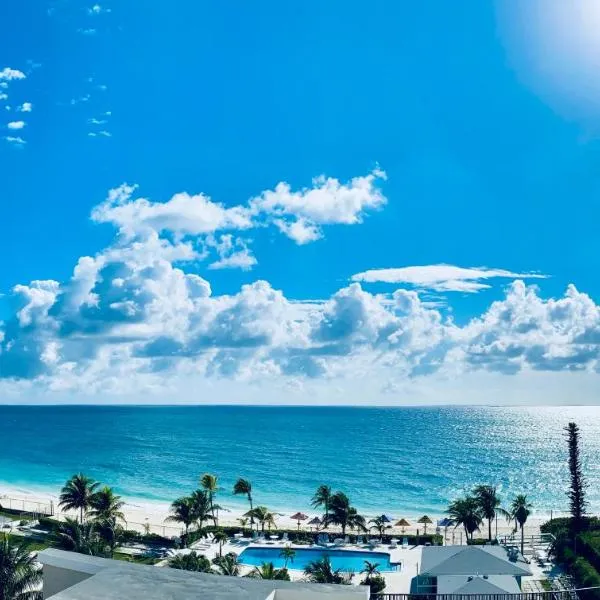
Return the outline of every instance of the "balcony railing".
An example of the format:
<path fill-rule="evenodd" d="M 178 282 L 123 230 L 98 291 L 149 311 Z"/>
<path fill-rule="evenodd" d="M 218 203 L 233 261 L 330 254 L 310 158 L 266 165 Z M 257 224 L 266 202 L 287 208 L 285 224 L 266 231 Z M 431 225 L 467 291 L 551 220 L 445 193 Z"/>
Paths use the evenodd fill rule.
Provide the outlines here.
<path fill-rule="evenodd" d="M 600 600 L 600 587 L 566 590 L 535 592 L 529 592 L 517 594 L 390 594 L 384 593 L 371 595 L 371 600 Z"/>

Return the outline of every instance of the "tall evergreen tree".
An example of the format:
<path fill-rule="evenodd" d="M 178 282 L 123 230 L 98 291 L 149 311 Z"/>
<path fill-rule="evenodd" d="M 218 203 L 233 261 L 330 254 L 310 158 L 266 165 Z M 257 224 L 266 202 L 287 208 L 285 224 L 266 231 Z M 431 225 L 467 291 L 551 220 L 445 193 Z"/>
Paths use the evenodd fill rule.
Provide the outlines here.
<path fill-rule="evenodd" d="M 575 532 L 579 532 L 584 528 L 586 521 L 586 516 L 587 502 L 585 498 L 587 483 L 582 470 L 582 466 L 581 453 L 579 445 L 579 438 L 580 430 L 576 423 L 572 422 L 565 428 L 567 436 L 569 455 L 570 487 L 568 493 L 570 503 L 571 517 L 571 526 Z"/>

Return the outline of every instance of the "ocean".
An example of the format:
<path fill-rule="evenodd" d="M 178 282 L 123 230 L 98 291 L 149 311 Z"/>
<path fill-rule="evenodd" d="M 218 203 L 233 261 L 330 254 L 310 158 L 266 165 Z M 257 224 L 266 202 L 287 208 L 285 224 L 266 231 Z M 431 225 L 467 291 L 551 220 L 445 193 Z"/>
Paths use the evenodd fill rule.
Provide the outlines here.
<path fill-rule="evenodd" d="M 0 406 L 0 480 L 13 489 L 46 490 L 55 495 L 68 476 L 80 471 L 115 488 L 122 496 L 143 501 L 169 501 L 194 489 L 202 472 L 218 473 L 221 489 L 218 502 L 227 506 L 246 507 L 245 499 L 232 496 L 231 489 L 238 476 L 252 480 L 254 503 L 281 510 L 308 510 L 313 492 L 322 483 L 347 493 L 355 506 L 368 515 L 384 512 L 405 516 L 443 513 L 449 501 L 479 483 L 496 484 L 506 504 L 517 493 L 527 493 L 538 515 L 567 509 L 567 458 L 563 427 L 572 419 L 581 426 L 585 474 L 589 481 L 588 496 L 591 511 L 600 513 L 600 407 L 438 407 L 408 408 L 294 407 L 203 406 L 187 407 L 95 406 Z"/>

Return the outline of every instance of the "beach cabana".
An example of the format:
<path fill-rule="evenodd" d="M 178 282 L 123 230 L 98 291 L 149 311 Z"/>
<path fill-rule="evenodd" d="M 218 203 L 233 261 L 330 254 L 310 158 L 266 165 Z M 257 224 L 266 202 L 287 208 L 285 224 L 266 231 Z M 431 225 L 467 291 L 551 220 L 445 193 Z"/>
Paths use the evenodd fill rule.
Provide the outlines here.
<path fill-rule="evenodd" d="M 309 523 L 306 523 L 312 527 L 313 526 L 314 526 L 318 529 L 319 527 L 322 523 L 321 519 L 317 516 L 314 517 L 314 518 L 307 522 Z"/>
<path fill-rule="evenodd" d="M 300 528 L 300 522 L 305 520 L 309 517 L 303 513 L 299 512 L 298 512 L 293 515 L 290 518 L 297 521 L 298 527 L 298 531 Z"/>
<path fill-rule="evenodd" d="M 395 527 L 401 527 L 402 529 L 402 534 L 406 533 L 405 532 L 405 528 L 410 526 L 412 524 L 405 519 L 403 518 L 401 519 L 395 523 Z"/>
<path fill-rule="evenodd" d="M 424 533 L 426 536 L 427 530 L 427 526 L 428 524 L 432 524 L 433 522 L 429 516 L 427 515 L 423 515 L 417 522 L 424 525 Z"/>

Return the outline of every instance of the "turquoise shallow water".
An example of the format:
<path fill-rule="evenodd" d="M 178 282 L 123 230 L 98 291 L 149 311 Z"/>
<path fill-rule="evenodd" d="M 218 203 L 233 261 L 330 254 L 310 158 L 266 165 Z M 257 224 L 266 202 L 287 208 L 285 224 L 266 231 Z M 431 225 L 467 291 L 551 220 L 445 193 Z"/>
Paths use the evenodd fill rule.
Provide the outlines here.
<path fill-rule="evenodd" d="M 168 501 L 193 489 L 200 474 L 207 471 L 219 474 L 223 488 L 220 499 L 221 504 L 245 506 L 244 500 L 229 493 L 236 478 L 243 475 L 253 481 L 255 502 L 280 509 L 307 510 L 313 491 L 322 482 L 347 492 L 354 504 L 365 512 L 390 512 L 408 516 L 423 512 L 442 513 L 448 501 L 475 483 L 496 483 L 505 497 L 527 492 L 538 512 L 566 509 L 566 448 L 562 428 L 571 418 L 580 424 L 591 509 L 600 513 L 600 407 L 538 408 L 431 407 L 425 408 L 203 407 L 28 407 L 0 406 L 2 450 L 0 457 L 0 479 L 13 487 L 58 489 L 68 476 L 80 470 L 117 488 L 121 494 L 139 499 Z"/>
<path fill-rule="evenodd" d="M 320 559 L 325 556 L 329 556 L 333 569 L 360 573 L 365 567 L 365 560 L 378 563 L 380 571 L 390 571 L 395 570 L 390 563 L 390 555 L 386 553 L 364 551 L 312 548 L 308 549 L 294 548 L 295 554 L 293 561 L 288 563 L 288 568 L 296 570 L 303 570 L 309 563 Z M 250 547 L 246 549 L 240 554 L 239 561 L 243 564 L 253 566 L 259 566 L 266 562 L 272 562 L 275 568 L 281 568 L 285 566 L 285 560 L 280 556 L 281 548 Z"/>

